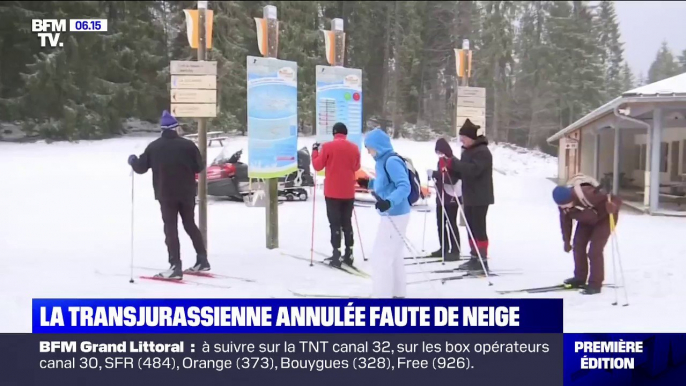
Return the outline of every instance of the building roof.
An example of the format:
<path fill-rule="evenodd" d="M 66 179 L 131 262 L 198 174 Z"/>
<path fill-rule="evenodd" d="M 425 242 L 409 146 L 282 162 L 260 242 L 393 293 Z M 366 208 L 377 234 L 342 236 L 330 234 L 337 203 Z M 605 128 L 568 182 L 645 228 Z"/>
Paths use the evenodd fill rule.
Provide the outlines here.
<path fill-rule="evenodd" d="M 622 94 L 622 97 L 633 96 L 661 96 L 686 95 L 686 73 L 685 73 L 669 78 L 650 84 L 633 89 Z"/>
<path fill-rule="evenodd" d="M 666 101 L 673 101 L 675 97 L 686 97 L 686 72 L 679 75 L 656 82 L 627 91 L 620 96 L 594 110 L 588 114 L 547 139 L 548 144 L 560 139 L 567 134 L 576 130 L 608 114 L 612 113 L 616 106 L 628 102 L 641 102 L 645 97 L 645 101 L 655 102 Z"/>

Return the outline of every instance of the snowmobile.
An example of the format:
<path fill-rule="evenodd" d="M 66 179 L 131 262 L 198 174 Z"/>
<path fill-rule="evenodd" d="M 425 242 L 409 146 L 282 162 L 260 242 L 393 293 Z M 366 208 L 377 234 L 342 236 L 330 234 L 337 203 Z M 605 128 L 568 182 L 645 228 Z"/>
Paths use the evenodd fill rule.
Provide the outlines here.
<path fill-rule="evenodd" d="M 258 180 L 251 182 L 248 176 L 248 165 L 240 161 L 243 151 L 242 149 L 232 154 L 228 159 L 222 151 L 207 169 L 207 194 L 216 197 L 225 197 L 243 202 L 245 197 L 255 192 L 250 189 L 258 186 Z M 298 170 L 279 179 L 278 187 L 279 197 L 289 201 L 307 201 L 309 196 L 306 187 L 314 187 L 314 182 L 310 167 L 311 158 L 307 148 L 302 148 L 297 152 L 298 162 Z M 196 174 L 196 184 L 199 179 Z"/>

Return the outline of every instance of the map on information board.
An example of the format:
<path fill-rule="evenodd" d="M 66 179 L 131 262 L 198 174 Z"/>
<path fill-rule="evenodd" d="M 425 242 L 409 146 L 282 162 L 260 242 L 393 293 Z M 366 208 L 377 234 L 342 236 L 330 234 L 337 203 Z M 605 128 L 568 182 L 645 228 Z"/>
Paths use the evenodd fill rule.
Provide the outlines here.
<path fill-rule="evenodd" d="M 275 178 L 287 175 L 297 170 L 297 63 L 270 58 L 266 58 L 247 56 L 247 107 L 249 151 L 248 155 L 249 177 L 254 178 Z"/>

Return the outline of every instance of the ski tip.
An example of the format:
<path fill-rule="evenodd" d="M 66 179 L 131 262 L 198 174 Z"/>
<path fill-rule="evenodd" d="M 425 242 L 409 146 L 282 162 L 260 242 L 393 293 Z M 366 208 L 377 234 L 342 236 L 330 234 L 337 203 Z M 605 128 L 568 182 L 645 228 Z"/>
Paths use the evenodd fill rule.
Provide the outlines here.
<path fill-rule="evenodd" d="M 202 277 L 216 278 L 217 276 L 209 272 L 184 272 L 184 275 L 186 275 Z"/>

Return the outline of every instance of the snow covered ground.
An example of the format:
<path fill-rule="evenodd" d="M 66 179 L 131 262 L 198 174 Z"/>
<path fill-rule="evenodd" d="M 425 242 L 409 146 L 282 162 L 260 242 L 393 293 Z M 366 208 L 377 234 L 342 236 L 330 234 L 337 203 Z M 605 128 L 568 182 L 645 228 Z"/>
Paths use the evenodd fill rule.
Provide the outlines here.
<path fill-rule="evenodd" d="M 369 296 L 371 281 L 282 255 L 283 251 L 309 257 L 313 201 L 286 203 L 280 206 L 280 250 L 265 250 L 264 209 L 247 207 L 243 204 L 211 199 L 209 209 L 209 251 L 213 272 L 255 280 L 251 283 L 232 279 L 189 278 L 207 285 L 182 285 L 140 280 L 131 285 L 128 279 L 131 254 L 131 175 L 125 158 L 132 153 L 140 153 L 154 137 L 138 137 L 79 143 L 29 144 L 0 143 L 0 268 L 0 332 L 31 332 L 31 299 L 42 297 L 161 297 L 224 298 L 247 297 L 291 297 L 294 293 Z M 442 285 L 439 281 L 408 285 L 409 297 L 502 297 L 494 291 L 556 284 L 572 274 L 572 256 L 563 252 L 557 210 L 550 197 L 557 160 L 504 146 L 493 146 L 496 167 L 495 180 L 496 203 L 488 212 L 491 264 L 493 270 L 516 270 L 520 273 L 492 277 L 492 288 L 485 279 L 452 280 Z M 686 308 L 684 219 L 645 216 L 623 211 L 620 216 L 618 230 L 630 306 L 613 308 L 614 291 L 606 288 L 600 296 L 586 297 L 574 292 L 508 296 L 565 298 L 565 332 L 675 332 L 683 330 Z M 135 268 L 135 275 L 150 275 L 167 267 L 167 257 L 158 205 L 153 199 L 150 174 L 135 177 L 135 266 L 155 269 Z M 369 262 L 363 262 L 361 246 L 370 253 L 379 217 L 373 209 L 356 207 L 362 237 L 357 236 L 356 262 L 361 269 L 371 273 Z M 427 253 L 438 247 L 434 213 L 413 212 L 408 234 L 410 242 L 421 251 L 425 220 Z M 420 172 L 435 166 L 434 142 L 395 141 L 396 151 L 411 158 Z M 321 191 L 318 192 L 315 211 L 315 250 L 328 252 L 328 229 Z M 452 275 L 424 272 L 456 266 L 452 263 L 407 266 L 409 282 Z M 190 241 L 180 228 L 182 251 L 185 264 L 192 264 L 195 259 Z M 606 283 L 615 283 L 609 244 L 606 253 Z M 246 138 L 237 138 L 228 145 L 237 149 L 248 146 Z M 373 166 L 373 160 L 364 152 L 363 166 Z M 309 147 L 314 140 L 304 137 L 299 145 Z M 209 150 L 210 161 L 221 149 L 216 146 Z M 466 246 L 466 230 L 461 228 L 462 240 Z"/>

